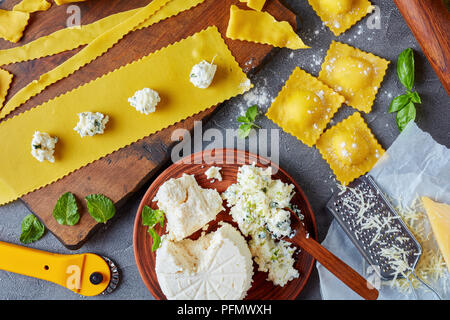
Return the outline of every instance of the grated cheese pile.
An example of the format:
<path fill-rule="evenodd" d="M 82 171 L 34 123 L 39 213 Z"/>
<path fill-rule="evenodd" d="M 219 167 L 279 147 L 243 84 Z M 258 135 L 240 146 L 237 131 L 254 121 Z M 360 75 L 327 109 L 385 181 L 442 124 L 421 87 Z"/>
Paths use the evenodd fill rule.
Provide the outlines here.
<path fill-rule="evenodd" d="M 410 291 L 412 286 L 414 289 L 421 286 L 420 282 L 411 274 L 411 270 L 407 259 L 412 253 L 404 249 L 393 243 L 389 243 L 389 247 L 382 247 L 387 244 L 379 239 L 383 233 L 394 233 L 400 231 L 391 222 L 399 217 L 390 215 L 386 216 L 365 215 L 369 210 L 373 209 L 376 204 L 377 195 L 370 190 L 368 193 L 364 193 L 360 190 L 343 186 L 338 184 L 340 195 L 347 191 L 351 191 L 351 196 L 344 196 L 342 205 L 348 210 L 348 213 L 355 216 L 355 225 L 359 226 L 361 230 L 356 230 L 356 238 L 360 237 L 364 230 L 370 230 L 374 232 L 374 236 L 369 245 L 380 245 L 380 256 L 384 257 L 395 271 L 394 279 L 389 281 L 383 281 L 383 285 L 388 285 L 404 292 Z M 403 221 L 419 243 L 423 251 L 414 271 L 417 276 L 423 281 L 430 284 L 439 280 L 445 276 L 446 272 L 446 264 L 433 237 L 425 212 L 418 197 L 410 207 L 397 207 L 396 210 Z M 395 241 L 401 244 L 408 239 L 405 237 L 396 237 Z M 398 278 L 399 274 L 404 278 Z"/>

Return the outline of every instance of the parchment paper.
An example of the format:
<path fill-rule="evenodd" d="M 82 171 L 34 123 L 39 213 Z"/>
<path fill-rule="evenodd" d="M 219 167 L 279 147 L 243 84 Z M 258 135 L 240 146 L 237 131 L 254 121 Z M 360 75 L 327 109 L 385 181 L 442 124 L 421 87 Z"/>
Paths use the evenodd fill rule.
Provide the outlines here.
<path fill-rule="evenodd" d="M 401 205 L 408 208 L 418 196 L 427 196 L 439 202 L 450 203 L 450 149 L 435 142 L 431 136 L 417 127 L 415 123 L 411 122 L 398 137 L 369 174 L 374 177 L 377 183 L 387 195 L 400 203 L 392 203 L 396 206 Z M 368 264 L 335 220 L 333 220 L 326 237 L 321 244 L 352 267 L 377 287 L 375 275 L 369 268 Z M 321 294 L 323 299 L 345 300 L 362 299 L 317 262 L 320 281 Z M 422 285 L 413 292 L 404 292 L 381 283 L 379 299 L 436 299 L 438 298 Z M 433 288 L 438 291 L 443 299 L 450 299 L 450 277 L 448 270 L 443 279 L 432 284 Z"/>

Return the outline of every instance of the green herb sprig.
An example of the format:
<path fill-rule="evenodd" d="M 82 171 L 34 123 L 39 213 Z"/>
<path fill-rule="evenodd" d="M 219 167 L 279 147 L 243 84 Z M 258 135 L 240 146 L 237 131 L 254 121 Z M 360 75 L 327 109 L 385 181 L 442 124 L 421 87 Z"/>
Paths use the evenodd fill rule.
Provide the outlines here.
<path fill-rule="evenodd" d="M 77 203 L 74 195 L 70 192 L 67 192 L 58 199 L 53 211 L 53 216 L 58 223 L 62 225 L 67 225 L 72 226 L 78 223 L 80 216 L 78 209 Z"/>
<path fill-rule="evenodd" d="M 43 235 L 45 231 L 45 227 L 44 226 L 33 214 L 28 214 L 23 220 L 21 224 L 21 230 L 20 241 L 25 244 L 29 244 L 34 242 L 40 239 Z"/>
<path fill-rule="evenodd" d="M 164 223 L 165 217 L 165 213 L 161 210 L 157 210 L 153 209 L 148 206 L 144 206 L 142 213 L 142 223 L 144 226 L 148 226 L 148 232 L 152 238 L 153 242 L 152 247 L 152 251 L 156 251 L 160 247 L 161 243 L 161 239 L 155 230 L 154 226 L 159 223 L 162 229 Z"/>
<path fill-rule="evenodd" d="M 421 99 L 418 93 L 412 90 L 415 78 L 415 71 L 414 54 L 412 48 L 406 48 L 399 56 L 397 62 L 397 75 L 400 81 L 406 89 L 406 93 L 394 98 L 390 104 L 389 109 L 389 113 L 397 112 L 396 119 L 397 126 L 400 131 L 402 131 L 410 121 L 414 121 L 416 118 L 416 112 L 415 103 L 421 103 Z"/>
<path fill-rule="evenodd" d="M 259 126 L 254 123 L 254 122 L 256 118 L 259 113 L 257 105 L 253 105 L 247 109 L 245 116 L 238 116 L 237 121 L 241 123 L 241 124 L 238 130 L 238 136 L 243 139 L 245 139 L 249 135 L 252 128 L 260 128 Z"/>
<path fill-rule="evenodd" d="M 99 223 L 105 223 L 113 217 L 114 217 L 116 210 L 114 204 L 111 199 L 101 194 L 93 194 L 85 197 L 89 214 Z"/>

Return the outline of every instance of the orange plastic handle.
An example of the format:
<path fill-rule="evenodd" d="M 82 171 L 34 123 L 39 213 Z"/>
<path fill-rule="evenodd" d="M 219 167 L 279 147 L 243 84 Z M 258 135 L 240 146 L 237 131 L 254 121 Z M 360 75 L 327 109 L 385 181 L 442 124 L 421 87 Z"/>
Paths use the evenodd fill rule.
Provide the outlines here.
<path fill-rule="evenodd" d="M 89 253 L 70 255 L 56 254 L 38 250 L 4 242 L 0 242 L 0 269 L 56 283 L 84 296 L 93 296 L 102 293 L 107 287 L 110 281 L 111 273 L 108 265 L 103 258 L 95 254 Z M 102 277 L 101 283 L 93 284 L 89 278 L 95 272 L 100 273 Z"/>

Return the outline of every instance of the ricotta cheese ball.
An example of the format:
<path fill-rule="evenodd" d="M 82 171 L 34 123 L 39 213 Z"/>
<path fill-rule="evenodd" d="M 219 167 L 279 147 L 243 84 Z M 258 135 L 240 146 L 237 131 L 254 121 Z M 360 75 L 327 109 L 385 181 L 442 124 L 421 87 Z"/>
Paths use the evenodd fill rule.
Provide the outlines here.
<path fill-rule="evenodd" d="M 162 245 L 156 252 L 156 260 L 155 269 L 159 284 L 163 292 L 169 300 L 240 300 L 244 298 L 251 286 L 253 274 L 253 266 L 251 253 L 245 240 L 238 230 L 226 223 L 222 223 L 221 227 L 216 231 L 203 236 L 194 241 L 189 239 L 175 242 L 163 238 Z"/>
<path fill-rule="evenodd" d="M 204 189 L 199 186 L 194 176 L 192 175 L 183 174 L 183 176 L 177 179 L 173 178 L 165 182 L 159 189 L 153 201 L 157 201 L 158 208 L 165 212 L 167 223 L 168 239 L 179 241 L 191 235 L 208 223 L 216 218 L 216 215 L 224 209 L 222 205 L 222 199 L 219 193 L 214 189 Z"/>
<path fill-rule="evenodd" d="M 103 134 L 105 129 L 106 124 L 109 120 L 108 116 L 98 112 L 92 113 L 94 112 L 83 112 L 78 114 L 79 118 L 79 121 L 74 129 L 75 131 L 79 133 L 81 137 L 89 136 L 93 136 L 99 134 Z"/>
<path fill-rule="evenodd" d="M 46 160 L 52 163 L 55 161 L 54 156 L 54 152 L 55 146 L 58 140 L 58 137 L 52 137 L 47 133 L 36 131 L 33 136 L 31 144 L 31 152 L 32 156 L 36 158 L 38 161 L 42 162 Z"/>
<path fill-rule="evenodd" d="M 128 100 L 131 106 L 132 106 L 138 111 L 146 115 L 147 115 L 156 111 L 156 106 L 161 100 L 159 95 L 156 91 L 149 88 L 145 88 L 138 91 L 130 98 Z"/>
<path fill-rule="evenodd" d="M 230 186 L 222 195 L 230 208 L 230 213 L 244 235 L 252 237 L 249 243 L 250 250 L 258 266 L 258 271 L 268 272 L 268 279 L 276 285 L 283 286 L 299 276 L 298 271 L 293 267 L 295 262 L 293 255 L 296 249 L 287 242 L 278 238 L 292 235 L 290 216 L 290 212 L 282 208 L 290 207 L 290 202 L 294 194 L 294 185 L 286 184 L 279 180 L 272 180 L 272 171 L 270 167 L 263 169 L 252 165 L 242 166 L 239 170 L 237 176 L 237 183 Z"/>
<path fill-rule="evenodd" d="M 208 88 L 211 84 L 215 75 L 217 68 L 217 66 L 204 60 L 199 63 L 193 66 L 191 70 L 190 77 L 190 82 L 196 87 L 204 89 Z"/>
<path fill-rule="evenodd" d="M 220 172 L 221 168 L 220 167 L 212 166 L 205 172 L 207 179 L 211 179 L 215 180 L 222 181 L 222 176 Z"/>

